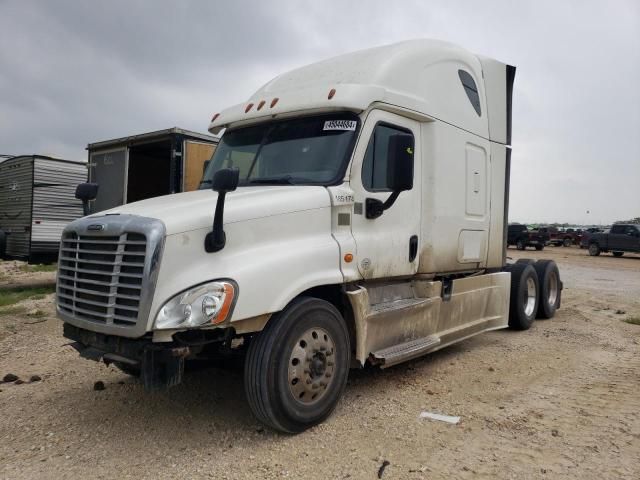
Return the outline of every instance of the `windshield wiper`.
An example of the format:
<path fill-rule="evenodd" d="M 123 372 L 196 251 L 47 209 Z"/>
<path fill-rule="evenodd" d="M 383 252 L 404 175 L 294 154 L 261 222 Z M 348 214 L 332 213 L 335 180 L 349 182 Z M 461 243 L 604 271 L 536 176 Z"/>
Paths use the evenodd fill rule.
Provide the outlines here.
<path fill-rule="evenodd" d="M 301 179 L 294 177 L 290 175 L 278 177 L 269 177 L 252 179 L 248 180 L 248 183 L 253 184 L 284 184 L 295 185 L 296 181 L 294 180 L 303 181 L 308 181 L 305 179 Z"/>

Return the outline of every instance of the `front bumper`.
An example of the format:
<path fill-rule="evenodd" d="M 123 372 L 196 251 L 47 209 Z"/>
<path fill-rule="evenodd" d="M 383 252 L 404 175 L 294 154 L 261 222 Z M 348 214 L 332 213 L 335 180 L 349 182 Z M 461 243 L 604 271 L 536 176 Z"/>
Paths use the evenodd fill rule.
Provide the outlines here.
<path fill-rule="evenodd" d="M 79 328 L 68 323 L 64 323 L 63 335 L 75 343 L 70 344 L 79 352 L 82 357 L 98 361 L 103 361 L 108 364 L 114 363 L 126 366 L 127 370 L 139 372 L 141 381 L 145 389 L 152 391 L 165 389 L 181 383 L 183 377 L 185 359 L 195 353 L 190 346 L 179 345 L 174 342 L 158 344 L 152 342 L 151 338 L 147 337 L 132 339 L 108 335 Z"/>

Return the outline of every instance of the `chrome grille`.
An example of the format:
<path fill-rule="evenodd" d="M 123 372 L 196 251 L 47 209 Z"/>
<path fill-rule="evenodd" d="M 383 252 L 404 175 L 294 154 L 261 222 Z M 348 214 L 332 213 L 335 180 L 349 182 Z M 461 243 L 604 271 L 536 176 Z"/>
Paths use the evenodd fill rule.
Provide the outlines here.
<path fill-rule="evenodd" d="M 81 234 L 72 231 L 64 233 L 61 243 L 58 276 L 57 301 L 59 310 L 78 319 L 101 324 L 125 327 L 133 327 L 137 324 L 142 296 L 147 246 L 146 236 L 141 233 L 126 232 L 112 236 Z"/>

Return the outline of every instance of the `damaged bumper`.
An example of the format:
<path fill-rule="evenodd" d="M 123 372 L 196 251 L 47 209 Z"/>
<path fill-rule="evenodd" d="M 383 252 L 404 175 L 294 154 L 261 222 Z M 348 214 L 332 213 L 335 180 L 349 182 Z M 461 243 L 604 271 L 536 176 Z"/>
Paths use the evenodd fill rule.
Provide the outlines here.
<path fill-rule="evenodd" d="M 185 359 L 193 354 L 191 347 L 178 345 L 174 343 L 152 343 L 151 338 L 132 339 L 107 335 L 82 329 L 65 322 L 63 335 L 74 342 L 70 344 L 79 352 L 82 357 L 98 361 L 103 361 L 107 364 L 115 363 L 124 366 L 126 370 L 133 372 L 139 372 L 140 379 L 145 389 L 152 391 L 165 389 L 181 383 L 183 377 Z"/>

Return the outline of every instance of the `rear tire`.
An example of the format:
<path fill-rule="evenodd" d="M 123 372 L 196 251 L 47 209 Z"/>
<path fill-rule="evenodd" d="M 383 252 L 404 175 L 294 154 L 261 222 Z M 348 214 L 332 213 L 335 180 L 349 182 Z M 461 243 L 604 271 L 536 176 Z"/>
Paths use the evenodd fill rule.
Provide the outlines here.
<path fill-rule="evenodd" d="M 616 251 L 612 252 L 613 256 L 616 257 L 622 257 L 624 254 L 624 252 L 619 251 Z"/>
<path fill-rule="evenodd" d="M 535 245 L 535 249 L 538 251 L 540 251 L 544 249 L 544 245 Z"/>
<path fill-rule="evenodd" d="M 599 256 L 601 251 L 601 250 L 598 244 L 596 243 L 590 243 L 588 251 L 590 256 Z"/>
<path fill-rule="evenodd" d="M 555 314 L 556 310 L 560 308 L 562 285 L 558 268 L 556 264 L 553 260 L 540 260 L 533 265 L 537 273 L 539 284 L 538 307 L 537 318 L 548 319 L 552 318 Z"/>
<path fill-rule="evenodd" d="M 538 293 L 539 287 L 538 278 L 533 265 L 521 263 L 517 263 L 510 266 L 507 270 L 511 272 L 511 287 L 509 317 L 508 325 L 511 329 L 520 330 L 526 330 L 530 328 L 536 316 L 539 302 L 539 297 Z"/>
<path fill-rule="evenodd" d="M 249 347 L 244 372 L 245 389 L 249 405 L 255 416 L 263 423 L 277 430 L 288 433 L 298 433 L 322 422 L 333 412 L 346 386 L 350 361 L 350 343 L 347 327 L 339 311 L 331 304 L 325 301 L 308 297 L 302 297 L 295 300 L 281 312 L 273 317 L 262 332 L 254 336 Z"/>
<path fill-rule="evenodd" d="M 525 250 L 526 246 L 524 242 L 520 239 L 518 240 L 517 241 L 516 246 L 517 250 Z"/>
<path fill-rule="evenodd" d="M 567 238 L 566 237 L 563 241 L 562 245 L 565 247 L 569 247 L 573 244 L 572 243 L 571 239 Z"/>

